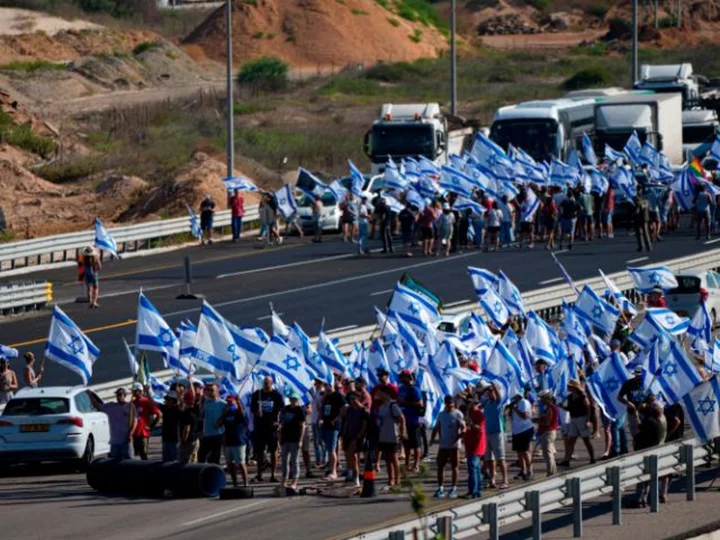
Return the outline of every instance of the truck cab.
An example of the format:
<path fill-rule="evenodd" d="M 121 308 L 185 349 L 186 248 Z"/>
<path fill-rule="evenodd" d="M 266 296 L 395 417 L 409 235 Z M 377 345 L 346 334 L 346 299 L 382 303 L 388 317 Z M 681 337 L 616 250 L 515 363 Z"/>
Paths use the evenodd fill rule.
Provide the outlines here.
<path fill-rule="evenodd" d="M 671 65 L 651 65 L 645 64 L 641 66 L 640 80 L 634 83 L 633 88 L 640 90 L 650 90 L 656 93 L 680 93 L 682 97 L 682 107 L 685 111 L 698 105 L 700 101 L 699 85 L 693 74 L 692 64 L 688 63 Z"/>
<path fill-rule="evenodd" d="M 440 111 L 440 105 L 436 103 L 414 104 L 396 104 L 388 103 L 382 105 L 380 116 L 365 135 L 365 152 L 372 162 L 372 174 L 378 174 L 384 171 L 385 165 L 391 156 L 396 162 L 406 158 L 417 158 L 421 156 L 442 165 L 447 158 L 448 140 L 446 122 Z"/>
<path fill-rule="evenodd" d="M 704 143 L 712 143 L 720 131 L 720 123 L 718 119 L 718 113 L 714 110 L 697 109 L 693 110 L 687 110 L 682 112 L 683 150 L 687 161 L 692 160 L 692 152 Z"/>

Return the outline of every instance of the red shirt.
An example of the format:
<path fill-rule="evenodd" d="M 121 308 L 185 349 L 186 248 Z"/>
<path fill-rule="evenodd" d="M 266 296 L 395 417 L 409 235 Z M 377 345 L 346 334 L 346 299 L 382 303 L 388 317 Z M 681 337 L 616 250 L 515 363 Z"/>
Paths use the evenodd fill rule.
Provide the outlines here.
<path fill-rule="evenodd" d="M 392 399 L 397 399 L 398 395 L 398 386 L 392 383 L 387 383 L 387 385 L 378 385 L 373 388 L 372 393 L 372 400 L 371 411 L 378 411 L 382 403 L 378 397 L 378 393 L 383 386 L 389 390 L 388 394 L 389 393 Z"/>
<path fill-rule="evenodd" d="M 546 424 L 539 424 L 538 433 L 541 434 L 545 432 L 550 431 L 558 430 L 558 407 L 554 404 L 550 404 L 546 406 L 546 411 L 550 417 L 550 421 Z"/>
<path fill-rule="evenodd" d="M 664 297 L 660 297 L 657 301 L 652 301 L 648 296 L 647 302 L 647 306 L 653 308 L 665 308 L 667 307 L 666 302 Z"/>
<path fill-rule="evenodd" d="M 229 204 L 231 211 L 231 215 L 234 217 L 244 217 L 244 200 L 242 196 L 238 194 L 239 195 L 232 195 L 229 199 Z"/>
<path fill-rule="evenodd" d="M 137 437 L 150 437 L 151 433 L 152 417 L 160 415 L 161 411 L 157 406 L 154 401 L 146 397 L 142 397 L 138 399 L 133 399 L 133 403 L 137 412 L 138 418 L 137 424 L 132 436 Z"/>
<path fill-rule="evenodd" d="M 473 405 L 468 409 L 468 417 L 469 419 L 468 426 L 464 434 L 464 443 L 467 455 L 476 455 L 480 456 L 484 455 L 486 447 L 485 418 L 484 413 L 477 406 Z M 473 429 L 470 424 L 474 424 L 479 426 L 479 430 Z"/>

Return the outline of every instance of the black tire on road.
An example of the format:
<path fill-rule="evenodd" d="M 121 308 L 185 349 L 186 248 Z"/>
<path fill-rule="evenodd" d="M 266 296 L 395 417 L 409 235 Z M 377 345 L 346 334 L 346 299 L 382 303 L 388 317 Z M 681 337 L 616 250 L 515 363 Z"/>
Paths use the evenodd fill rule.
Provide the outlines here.
<path fill-rule="evenodd" d="M 94 440 L 92 434 L 88 438 L 83 456 L 78 460 L 76 468 L 79 472 L 86 472 L 92 462 L 94 458 Z"/>

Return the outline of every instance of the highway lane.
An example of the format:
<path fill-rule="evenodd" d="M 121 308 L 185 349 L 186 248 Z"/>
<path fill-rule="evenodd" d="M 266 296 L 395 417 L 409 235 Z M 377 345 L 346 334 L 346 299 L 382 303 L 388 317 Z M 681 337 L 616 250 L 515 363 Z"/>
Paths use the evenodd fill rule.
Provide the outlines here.
<path fill-rule="evenodd" d="M 323 319 L 327 330 L 350 326 L 371 324 L 374 320 L 372 306 L 385 306 L 394 283 L 406 270 L 440 294 L 446 304 L 472 300 L 474 295 L 466 269 L 468 265 L 504 270 L 523 292 L 559 283 L 561 279 L 558 269 L 544 250 L 527 251 L 507 250 L 489 254 L 476 251 L 445 257 L 431 258 L 375 255 L 361 259 L 352 253 L 353 247 L 335 238 L 321 244 L 294 245 L 295 239 L 276 249 L 254 250 L 250 241 L 242 245 L 218 244 L 209 248 L 192 248 L 188 250 L 194 261 L 195 291 L 201 293 L 230 320 L 239 325 L 258 325 L 269 331 L 269 303 L 273 302 L 276 310 L 288 323 L 297 320 L 311 336 L 316 334 Z M 101 300 L 101 310 L 92 311 L 82 304 L 63 304 L 64 308 L 102 349 L 102 355 L 96 364 L 93 381 L 97 383 L 127 377 L 128 371 L 121 338 L 133 341 L 137 289 L 145 287 L 150 298 L 174 326 L 187 317 L 196 321 L 200 302 L 175 299 L 181 288 L 183 251 L 109 263 L 103 273 L 102 288 L 115 296 Z M 695 241 L 691 230 L 684 229 L 656 245 L 652 254 L 637 254 L 634 238 L 622 230 L 615 239 L 576 244 L 574 250 L 560 252 L 558 256 L 573 277 L 579 279 L 597 275 L 598 267 L 607 272 L 621 271 L 626 265 L 644 265 L 719 247 L 714 242 Z M 12 318 L 0 324 L 0 343 L 21 344 L 21 349 L 41 354 L 49 322 L 47 314 L 22 318 Z M 77 382 L 75 375 L 48 363 L 47 380 L 61 385 Z M 65 268 L 47 273 L 62 287 L 77 291 L 72 281 L 74 269 Z M 159 359 L 152 355 L 150 364 L 159 368 Z"/>

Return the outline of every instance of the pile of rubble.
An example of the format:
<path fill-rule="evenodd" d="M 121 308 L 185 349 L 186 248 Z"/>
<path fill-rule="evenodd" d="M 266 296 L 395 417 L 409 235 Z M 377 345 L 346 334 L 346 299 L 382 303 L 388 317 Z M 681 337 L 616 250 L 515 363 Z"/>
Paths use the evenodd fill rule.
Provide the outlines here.
<path fill-rule="evenodd" d="M 483 21 L 478 25 L 477 30 L 479 35 L 501 35 L 536 34 L 542 32 L 536 25 L 530 22 L 518 14 L 510 13 L 508 14 L 494 16 Z"/>

